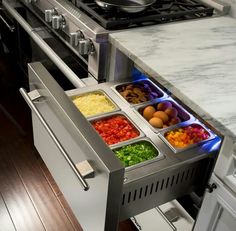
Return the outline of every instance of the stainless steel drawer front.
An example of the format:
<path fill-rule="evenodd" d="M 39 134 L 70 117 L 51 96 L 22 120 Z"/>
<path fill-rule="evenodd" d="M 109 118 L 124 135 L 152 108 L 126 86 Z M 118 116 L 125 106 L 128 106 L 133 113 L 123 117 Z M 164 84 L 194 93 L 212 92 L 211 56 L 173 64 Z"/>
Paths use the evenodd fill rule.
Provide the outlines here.
<path fill-rule="evenodd" d="M 78 178 L 81 185 L 86 192 L 89 188 L 89 186 L 82 176 L 69 156 L 54 134 L 53 132 L 48 125 L 37 108 L 34 104 L 26 90 L 22 88 L 20 88 L 20 92 L 24 99 L 31 109 L 33 113 L 37 116 L 39 120 L 42 124 L 54 142 L 57 147 L 60 151 Z"/>
<path fill-rule="evenodd" d="M 77 109 L 70 99 L 43 66 L 39 63 L 29 64 L 29 74 L 31 91 L 37 89 L 44 100 L 34 103 L 34 105 L 40 113 L 69 157 L 73 164 L 87 160 L 94 169 L 94 177 L 85 179 L 89 186 L 89 190 L 85 191 L 81 188 L 78 178 L 62 154 L 60 149 L 42 124 L 37 116 L 32 112 L 34 135 L 34 143 L 36 147 L 50 171 L 77 218 L 84 230 L 98 230 L 96 231 L 113 230 L 118 226 L 120 206 L 124 173 L 124 168 L 105 144 L 89 123 Z"/>

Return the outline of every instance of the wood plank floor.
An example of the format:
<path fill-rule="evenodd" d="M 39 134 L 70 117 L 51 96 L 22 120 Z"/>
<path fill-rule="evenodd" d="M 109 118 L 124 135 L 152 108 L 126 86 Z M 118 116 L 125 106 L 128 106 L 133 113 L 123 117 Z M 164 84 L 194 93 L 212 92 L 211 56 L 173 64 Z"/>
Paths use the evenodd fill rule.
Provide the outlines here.
<path fill-rule="evenodd" d="M 74 230 L 81 231 L 82 229 L 49 172 L 33 145 L 30 112 L 26 105 L 23 101 L 18 92 L 18 88 L 25 84 L 25 79 L 20 76 L 16 69 L 15 64 L 11 61 L 9 56 L 5 55 L 0 55 L 0 231 L 16 230 L 23 231 L 53 230 L 58 231 L 70 231 Z M 135 229 L 130 220 L 120 223 L 119 231 L 133 231 Z"/>

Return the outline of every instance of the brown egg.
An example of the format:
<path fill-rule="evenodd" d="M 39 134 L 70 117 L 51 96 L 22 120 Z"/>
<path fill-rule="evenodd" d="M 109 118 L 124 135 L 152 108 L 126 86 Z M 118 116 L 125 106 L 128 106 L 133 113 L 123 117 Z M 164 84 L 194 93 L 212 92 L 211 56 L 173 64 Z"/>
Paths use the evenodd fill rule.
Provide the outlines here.
<path fill-rule="evenodd" d="M 144 108 L 143 113 L 143 117 L 148 120 L 150 120 L 153 116 L 153 115 L 155 112 L 156 111 L 154 107 L 152 106 L 148 106 Z"/>
<path fill-rule="evenodd" d="M 154 117 L 150 119 L 149 122 L 153 127 L 158 128 L 163 128 L 163 122 L 160 118 Z"/>
<path fill-rule="evenodd" d="M 160 118 L 163 122 L 164 123 L 166 123 L 169 119 L 168 115 L 164 112 L 162 111 L 157 111 L 153 114 L 153 118 L 154 117 Z"/>
<path fill-rule="evenodd" d="M 179 117 L 175 117 L 171 119 L 169 123 L 171 124 L 169 125 L 174 125 L 180 123 L 181 121 Z"/>
<path fill-rule="evenodd" d="M 164 102 L 159 102 L 161 103 L 157 104 L 157 110 L 164 111 L 168 108 L 171 108 L 172 106 L 171 102 L 167 101 L 162 101 Z"/>
<path fill-rule="evenodd" d="M 178 113 L 178 112 L 175 108 L 171 107 L 172 108 L 167 108 L 165 111 L 166 114 L 171 118 L 177 117 Z"/>

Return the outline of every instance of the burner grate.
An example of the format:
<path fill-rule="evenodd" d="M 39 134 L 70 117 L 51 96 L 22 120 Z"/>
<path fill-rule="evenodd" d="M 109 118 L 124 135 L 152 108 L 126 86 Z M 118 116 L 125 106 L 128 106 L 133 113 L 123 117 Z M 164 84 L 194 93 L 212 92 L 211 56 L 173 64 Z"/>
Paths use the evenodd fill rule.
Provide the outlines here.
<path fill-rule="evenodd" d="M 82 1 L 77 1 L 76 5 L 79 9 L 87 14 L 94 20 L 102 26 L 107 29 L 113 30 L 118 29 L 123 29 L 136 27 L 157 24 L 176 21 L 192 19 L 204 17 L 212 16 L 214 9 L 201 3 L 197 0 L 159 0 L 151 6 L 146 9 L 145 11 L 137 13 L 126 13 L 115 9 L 110 11 L 107 11 L 101 8 L 92 0 L 84 0 Z"/>

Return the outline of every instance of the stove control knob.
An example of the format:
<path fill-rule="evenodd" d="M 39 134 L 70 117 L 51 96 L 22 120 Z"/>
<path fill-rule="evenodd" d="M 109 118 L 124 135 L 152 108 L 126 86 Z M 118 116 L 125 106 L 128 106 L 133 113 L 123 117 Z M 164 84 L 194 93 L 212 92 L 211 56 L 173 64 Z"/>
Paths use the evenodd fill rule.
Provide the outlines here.
<path fill-rule="evenodd" d="M 57 9 L 47 9 L 49 10 L 45 10 L 45 21 L 48 22 L 52 22 L 52 18 L 53 16 L 58 14 L 56 10 Z"/>
<path fill-rule="evenodd" d="M 93 44 L 91 40 L 92 39 L 80 39 L 79 41 L 78 48 L 79 46 L 79 51 L 80 55 L 92 55 L 95 51 L 94 45 Z"/>
<path fill-rule="evenodd" d="M 52 18 L 52 28 L 58 30 L 58 29 L 62 29 L 65 28 L 66 24 L 66 23 L 65 19 L 63 15 L 53 15 Z"/>
<path fill-rule="evenodd" d="M 78 30 L 80 31 L 73 32 L 75 33 L 70 33 L 70 43 L 73 47 L 77 47 L 79 44 L 79 40 L 84 39 L 84 35 L 83 35 L 82 31 Z"/>

